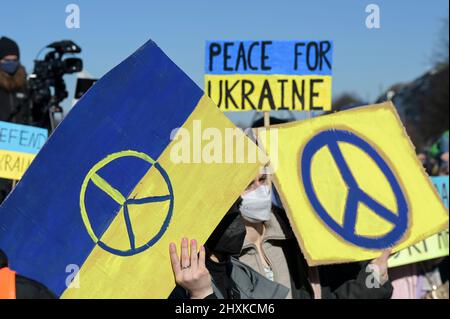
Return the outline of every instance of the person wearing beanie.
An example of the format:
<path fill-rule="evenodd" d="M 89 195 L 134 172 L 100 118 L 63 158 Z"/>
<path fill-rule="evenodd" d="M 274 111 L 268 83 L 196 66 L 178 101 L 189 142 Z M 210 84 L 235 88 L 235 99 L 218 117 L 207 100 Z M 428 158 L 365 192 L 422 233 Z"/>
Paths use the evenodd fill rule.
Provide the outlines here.
<path fill-rule="evenodd" d="M 23 124 L 28 124 L 27 114 L 28 114 L 23 102 L 26 89 L 26 72 L 24 68 L 20 63 L 20 51 L 16 42 L 6 37 L 0 37 L 0 120 L 3 121 L 13 122 Z"/>
<path fill-rule="evenodd" d="M 22 124 L 29 124 L 29 116 L 30 112 L 26 97 L 27 86 L 26 83 L 26 72 L 24 68 L 20 63 L 20 51 L 16 42 L 6 37 L 0 35 L 0 121 L 12 122 Z M 11 180 L 0 179 L 0 204 L 6 197 L 11 189 Z"/>

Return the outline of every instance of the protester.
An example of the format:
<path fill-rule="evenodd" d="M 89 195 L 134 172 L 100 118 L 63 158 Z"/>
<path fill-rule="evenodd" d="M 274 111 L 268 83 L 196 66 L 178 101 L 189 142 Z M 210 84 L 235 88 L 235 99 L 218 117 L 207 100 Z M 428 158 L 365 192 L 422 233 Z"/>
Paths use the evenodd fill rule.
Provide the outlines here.
<path fill-rule="evenodd" d="M 26 86 L 26 73 L 24 67 L 20 65 L 20 53 L 18 45 L 12 40 L 6 37 L 1 37 L 0 40 L 0 121 L 14 122 L 21 124 L 28 124 L 28 111 L 23 102 L 23 97 L 25 96 Z M 12 181 L 0 178 L 0 202 L 1 204 L 11 190 L 11 182 Z"/>
<path fill-rule="evenodd" d="M 20 51 L 16 42 L 6 37 L 1 37 L 0 40 L 0 120 L 5 121 L 25 124 L 28 123 L 28 117 L 29 113 L 22 100 L 26 90 L 26 72 L 24 68 L 20 63 Z"/>
<path fill-rule="evenodd" d="M 441 136 L 430 148 L 429 151 L 430 156 L 437 162 L 437 166 L 435 170 L 432 175 L 439 175 L 443 176 L 445 175 L 449 175 L 449 131 L 445 131 Z"/>
<path fill-rule="evenodd" d="M 439 156 L 440 162 L 440 166 L 439 175 L 443 176 L 445 175 L 449 175 L 449 131 L 446 131 L 442 136 L 439 141 L 439 146 L 440 152 Z"/>
<path fill-rule="evenodd" d="M 431 296 L 434 298 L 448 298 L 448 257 L 433 260 L 418 262 L 400 266 L 389 269 L 389 277 L 391 278 L 394 289 L 392 299 L 419 299 Z M 448 176 L 448 131 L 442 137 L 427 150 L 423 149 L 417 152 L 417 156 L 424 166 L 427 172 L 430 176 L 437 175 L 442 175 L 440 172 L 445 164 L 445 160 L 447 157 L 447 174 L 443 173 Z"/>
<path fill-rule="evenodd" d="M 279 283 L 290 289 L 287 298 L 303 299 L 313 297 L 313 291 L 311 286 L 308 281 L 307 265 L 301 254 L 297 243 L 289 224 L 278 207 L 272 205 L 271 195 L 267 185 L 266 175 L 260 175 L 247 189 L 243 194 L 236 209 L 242 214 L 246 230 L 246 235 L 243 247 L 239 257 L 240 261 L 248 265 L 269 279 Z"/>
<path fill-rule="evenodd" d="M 436 260 L 432 260 L 414 263 L 389 269 L 389 275 L 392 281 L 392 284 L 394 288 L 393 292 L 392 299 L 421 299 L 429 295 L 437 297 L 436 293 L 443 286 L 438 266 L 442 262 L 442 258 Z M 448 297 L 448 285 L 446 296 Z"/>
<path fill-rule="evenodd" d="M 425 171 L 429 176 L 433 175 L 436 168 L 436 163 L 434 159 L 434 158 L 429 155 L 429 151 L 425 149 L 421 149 L 417 151 L 417 157 L 420 162 L 421 162 L 423 167 L 424 167 Z"/>
<path fill-rule="evenodd" d="M 43 285 L 33 280 L 20 275 L 8 267 L 8 260 L 6 254 L 0 249 L 0 299 L 53 299 L 57 297 L 47 288 Z"/>
<path fill-rule="evenodd" d="M 272 205 L 270 186 L 266 175 L 259 175 L 241 195 L 242 201 L 238 208 L 244 219 L 247 234 L 241 254 L 240 261 L 246 264 L 271 280 L 279 283 L 289 288 L 288 298 L 374 298 L 378 299 L 389 298 L 392 292 L 392 288 L 387 277 L 387 259 L 390 252 L 385 252 L 382 257 L 372 262 L 379 266 L 381 280 L 379 288 L 370 288 L 366 286 L 366 279 L 371 273 L 366 271 L 366 267 L 361 268 L 354 276 L 355 280 L 347 280 L 348 276 L 343 277 L 338 287 L 332 284 L 338 280 L 329 281 L 328 276 L 340 276 L 340 272 L 333 273 L 333 266 L 308 268 L 288 221 L 286 214 L 283 209 Z M 341 265 L 337 267 L 350 267 Z"/>
<path fill-rule="evenodd" d="M 288 288 L 269 280 L 241 262 L 236 258 L 240 253 L 245 237 L 245 227 L 241 216 L 232 209 L 223 219 L 208 240 L 205 246 L 200 248 L 200 252 L 197 256 L 197 240 L 191 240 L 190 246 L 187 238 L 182 239 L 180 258 L 177 252 L 176 245 L 172 242 L 169 249 L 174 276 L 177 286 L 169 298 L 176 299 L 266 299 L 285 299 L 288 293 Z"/>

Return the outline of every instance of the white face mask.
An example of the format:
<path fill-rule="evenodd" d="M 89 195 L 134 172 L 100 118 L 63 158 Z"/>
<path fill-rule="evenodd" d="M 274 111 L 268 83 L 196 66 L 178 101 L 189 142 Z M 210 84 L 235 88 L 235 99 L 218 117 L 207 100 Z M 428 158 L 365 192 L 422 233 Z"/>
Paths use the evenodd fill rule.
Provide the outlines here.
<path fill-rule="evenodd" d="M 242 196 L 242 202 L 239 209 L 243 217 L 248 220 L 251 221 L 261 222 L 270 220 L 272 204 L 271 197 L 271 188 L 267 185 L 262 185 L 254 190 Z"/>

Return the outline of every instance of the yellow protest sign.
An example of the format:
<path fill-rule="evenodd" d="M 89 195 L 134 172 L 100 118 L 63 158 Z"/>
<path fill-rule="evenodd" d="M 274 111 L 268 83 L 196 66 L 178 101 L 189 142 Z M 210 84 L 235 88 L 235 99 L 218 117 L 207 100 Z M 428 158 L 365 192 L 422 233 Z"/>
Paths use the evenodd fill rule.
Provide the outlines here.
<path fill-rule="evenodd" d="M 384 103 L 275 127 L 260 134 L 262 144 L 272 153 L 274 148 L 269 146 L 268 141 L 277 140 L 280 146 L 276 154 L 270 154 L 275 168 L 274 182 L 309 265 L 330 264 L 366 260 L 378 257 L 382 250 L 392 247 L 396 252 L 448 228 L 448 213 L 416 157 L 415 152 L 392 103 Z M 274 133 L 279 138 L 273 139 Z"/>
<path fill-rule="evenodd" d="M 46 129 L 24 125 L 0 121 L 0 178 L 16 180 L 20 180 L 22 176 L 29 166 L 42 146 L 46 142 L 48 133 Z"/>

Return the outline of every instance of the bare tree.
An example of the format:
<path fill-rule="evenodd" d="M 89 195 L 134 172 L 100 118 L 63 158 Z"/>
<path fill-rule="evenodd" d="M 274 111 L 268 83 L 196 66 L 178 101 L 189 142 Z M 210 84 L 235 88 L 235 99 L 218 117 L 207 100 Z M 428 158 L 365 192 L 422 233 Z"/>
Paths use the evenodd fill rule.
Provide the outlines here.
<path fill-rule="evenodd" d="M 449 19 L 447 16 L 442 22 L 442 24 L 438 39 L 437 44 L 433 51 L 432 63 L 434 67 L 441 68 L 449 65 Z"/>
<path fill-rule="evenodd" d="M 354 93 L 348 92 L 344 92 L 335 98 L 333 102 L 333 109 L 334 111 L 338 111 L 356 106 L 360 106 L 364 104 L 365 104 L 361 98 L 357 95 Z"/>

